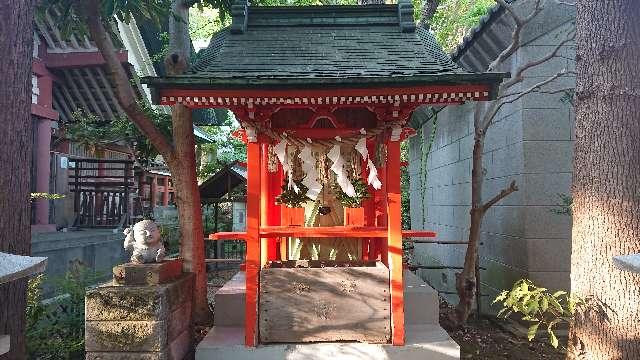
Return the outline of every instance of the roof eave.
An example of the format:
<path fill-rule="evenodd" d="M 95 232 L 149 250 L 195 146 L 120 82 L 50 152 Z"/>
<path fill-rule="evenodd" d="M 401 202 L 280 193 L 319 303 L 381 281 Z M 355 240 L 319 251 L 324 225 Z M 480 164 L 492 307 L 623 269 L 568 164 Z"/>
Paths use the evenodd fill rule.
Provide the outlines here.
<path fill-rule="evenodd" d="M 476 84 L 486 84 L 491 88 L 490 97 L 493 98 L 498 85 L 505 79 L 509 77 L 509 73 L 499 72 L 491 72 L 487 73 L 468 73 L 440 74 L 424 76 L 388 77 L 308 78 L 210 78 L 185 76 L 160 78 L 156 77 L 147 77 L 142 79 L 143 83 L 148 84 L 154 94 L 154 102 L 158 100 L 158 91 L 162 89 L 190 89 L 213 90 L 264 90 L 322 89 L 333 88 L 337 89 L 356 88 L 370 88 L 429 85 Z"/>

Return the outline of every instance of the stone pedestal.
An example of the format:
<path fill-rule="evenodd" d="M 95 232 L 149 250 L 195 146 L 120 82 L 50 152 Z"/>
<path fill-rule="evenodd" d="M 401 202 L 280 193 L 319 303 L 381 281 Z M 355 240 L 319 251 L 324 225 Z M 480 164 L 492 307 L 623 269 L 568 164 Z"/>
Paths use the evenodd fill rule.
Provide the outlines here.
<path fill-rule="evenodd" d="M 129 263 L 118 265 L 113 268 L 113 276 L 114 282 L 120 285 L 154 285 L 167 283 L 181 276 L 182 274 L 182 267 L 183 261 L 180 259 L 173 259 L 171 260 L 166 260 L 160 263 L 138 264 Z"/>
<path fill-rule="evenodd" d="M 156 360 L 183 360 L 191 348 L 191 314 L 193 286 L 194 278 L 192 274 L 182 274 L 168 282 L 151 285 L 126 285 L 127 274 L 131 275 L 134 282 L 141 282 L 140 277 L 132 274 L 145 273 L 144 279 L 160 279 L 159 272 L 166 271 L 168 265 L 154 264 L 135 265 L 135 271 L 129 272 L 133 267 L 124 267 L 124 276 L 119 279 L 120 285 L 115 281 L 100 286 L 87 292 L 85 302 L 85 320 L 86 360 L 133 359 Z"/>

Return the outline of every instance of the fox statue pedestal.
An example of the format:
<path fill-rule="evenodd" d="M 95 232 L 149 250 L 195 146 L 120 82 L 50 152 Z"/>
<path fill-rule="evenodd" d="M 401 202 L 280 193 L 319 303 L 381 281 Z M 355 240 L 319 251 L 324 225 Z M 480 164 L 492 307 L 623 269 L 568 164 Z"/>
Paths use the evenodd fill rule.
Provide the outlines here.
<path fill-rule="evenodd" d="M 193 275 L 182 273 L 181 260 L 167 260 L 159 263 L 139 264 L 125 264 L 114 267 L 114 280 L 87 292 L 85 302 L 85 321 L 86 359 L 91 360 L 129 359 L 160 360 L 182 360 L 191 351 L 191 315 L 193 284 Z"/>

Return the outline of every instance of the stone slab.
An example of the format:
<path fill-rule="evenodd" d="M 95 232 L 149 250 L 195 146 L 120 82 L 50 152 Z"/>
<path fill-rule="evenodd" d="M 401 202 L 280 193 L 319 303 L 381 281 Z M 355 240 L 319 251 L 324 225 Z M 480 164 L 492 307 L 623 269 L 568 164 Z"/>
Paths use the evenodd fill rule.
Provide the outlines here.
<path fill-rule="evenodd" d="M 640 254 L 633 254 L 629 255 L 614 256 L 613 259 L 614 265 L 619 269 L 631 272 L 640 273 Z"/>
<path fill-rule="evenodd" d="M 8 335 L 0 335 L 0 355 L 2 355 L 8 353 L 10 350 L 10 336 Z"/>
<path fill-rule="evenodd" d="M 334 343 L 290 344 L 272 344 L 249 348 L 244 346 L 244 330 L 240 327 L 222 327 L 214 326 L 196 349 L 195 360 L 324 360 L 329 359 L 352 360 L 451 360 L 460 358 L 460 348 L 449 336 L 444 330 L 437 325 L 414 325 L 406 327 L 406 346 L 396 346 L 384 344 L 373 344 L 342 342 Z"/>
<path fill-rule="evenodd" d="M 129 263 L 118 265 L 113 268 L 113 279 L 116 284 L 125 285 L 154 285 L 167 283 L 172 281 L 182 275 L 182 267 L 183 261 L 180 259 L 172 259 L 157 263 L 137 264 Z"/>
<path fill-rule="evenodd" d="M 246 274 L 244 271 L 240 271 L 220 289 L 215 293 L 214 326 L 244 326 L 245 316 L 245 284 Z"/>
<path fill-rule="evenodd" d="M 404 274 L 404 297 L 405 307 L 404 311 L 405 325 L 425 325 L 430 324 L 435 325 L 439 324 L 439 306 L 438 293 L 421 279 L 410 271 L 405 269 Z"/>

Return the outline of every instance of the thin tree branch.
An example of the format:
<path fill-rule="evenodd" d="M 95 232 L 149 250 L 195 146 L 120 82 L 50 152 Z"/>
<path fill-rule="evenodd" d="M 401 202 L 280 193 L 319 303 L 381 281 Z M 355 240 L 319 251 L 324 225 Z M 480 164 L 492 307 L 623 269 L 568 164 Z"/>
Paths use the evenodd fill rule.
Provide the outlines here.
<path fill-rule="evenodd" d="M 537 60 L 531 61 L 519 67 L 515 72 L 513 76 L 510 80 L 506 81 L 501 85 L 505 90 L 520 82 L 524 81 L 524 72 L 534 67 L 542 64 L 556 57 L 560 49 L 568 43 L 572 42 L 575 38 L 575 31 L 572 31 L 570 35 L 565 39 L 561 42 L 556 45 L 551 52 Z"/>
<path fill-rule="evenodd" d="M 122 65 L 116 55 L 116 50 L 109 34 L 105 27 L 100 13 L 99 2 L 95 0 L 82 0 L 75 3 L 79 12 L 84 15 L 91 36 L 102 55 L 107 66 L 107 71 L 113 81 L 115 93 L 122 108 L 131 120 L 150 141 L 160 154 L 168 160 L 173 157 L 174 150 L 171 143 L 155 125 L 151 119 L 147 116 L 139 106 L 137 102 L 137 96 Z"/>
<path fill-rule="evenodd" d="M 519 190 L 516 184 L 515 180 L 510 183 L 509 187 L 508 187 L 504 189 L 498 194 L 493 198 L 483 205 L 482 208 L 483 212 L 485 212 L 492 206 L 507 196 L 514 192 Z"/>
<path fill-rule="evenodd" d="M 485 133 L 491 124 L 495 116 L 502 106 L 506 104 L 512 103 L 516 101 L 526 95 L 531 93 L 544 86 L 565 75 L 570 74 L 575 74 L 575 71 L 568 71 L 565 69 L 561 71 L 543 81 L 537 83 L 519 93 L 515 93 L 500 95 L 498 97 L 493 104 L 497 104 L 491 108 L 489 112 L 487 112 L 484 118 L 484 122 L 482 128 Z M 511 96 L 514 96 L 509 99 L 504 99 Z"/>
<path fill-rule="evenodd" d="M 521 39 L 521 33 L 525 25 L 527 24 L 539 14 L 543 9 L 541 0 L 537 0 L 534 9 L 526 18 L 522 18 L 516 11 L 511 4 L 508 3 L 504 0 L 494 0 L 507 11 L 514 21 L 516 26 L 512 34 L 512 40 L 509 46 L 499 54 L 499 55 L 489 66 L 489 71 L 495 70 L 498 66 L 508 58 L 520 47 Z"/>

